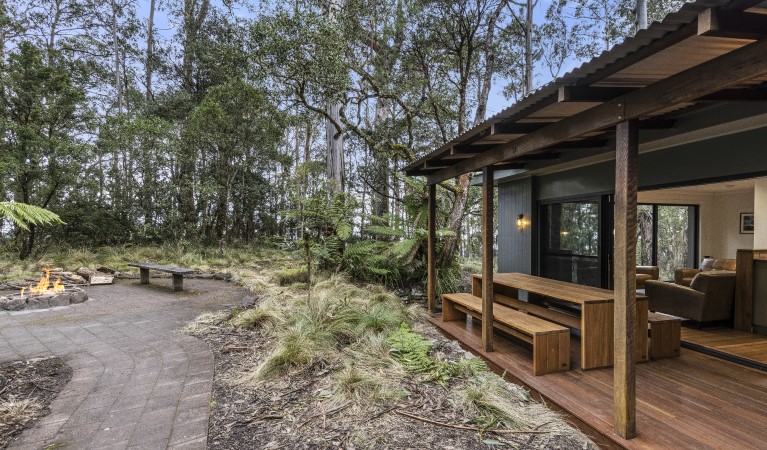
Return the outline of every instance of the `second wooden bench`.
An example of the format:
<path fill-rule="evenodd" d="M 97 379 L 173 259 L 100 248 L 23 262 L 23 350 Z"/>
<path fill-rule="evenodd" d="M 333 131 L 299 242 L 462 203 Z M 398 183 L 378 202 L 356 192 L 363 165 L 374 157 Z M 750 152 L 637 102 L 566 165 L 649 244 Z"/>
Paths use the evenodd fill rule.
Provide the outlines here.
<path fill-rule="evenodd" d="M 570 329 L 496 303 L 493 307 L 494 327 L 533 345 L 533 370 L 535 375 L 566 371 L 570 370 Z M 467 314 L 482 320 L 482 299 L 468 293 L 442 294 L 442 307 L 443 321 L 465 320 Z"/>

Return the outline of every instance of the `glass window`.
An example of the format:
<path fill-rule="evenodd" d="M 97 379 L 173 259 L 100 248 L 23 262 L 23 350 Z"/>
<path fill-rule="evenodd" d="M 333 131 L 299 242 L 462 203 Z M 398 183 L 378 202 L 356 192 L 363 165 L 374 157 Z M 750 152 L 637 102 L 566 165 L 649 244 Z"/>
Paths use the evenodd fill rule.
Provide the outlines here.
<path fill-rule="evenodd" d="M 587 285 L 600 286 L 601 278 L 599 228 L 600 230 L 600 204 L 596 201 L 575 201 L 569 202 L 541 205 L 541 275 L 545 277 Z"/>
<path fill-rule="evenodd" d="M 673 280 L 675 269 L 695 266 L 696 225 L 697 206 L 676 205 L 643 204 L 638 206 L 636 264 L 659 266 L 660 280 Z"/>

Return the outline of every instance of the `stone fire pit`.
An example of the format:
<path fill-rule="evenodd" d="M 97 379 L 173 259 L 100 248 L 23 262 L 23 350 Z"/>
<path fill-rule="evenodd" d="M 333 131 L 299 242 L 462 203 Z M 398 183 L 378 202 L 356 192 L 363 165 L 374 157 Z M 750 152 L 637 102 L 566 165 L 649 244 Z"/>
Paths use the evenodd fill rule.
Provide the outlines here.
<path fill-rule="evenodd" d="M 0 310 L 17 311 L 27 309 L 44 309 L 59 306 L 81 303 L 88 299 L 88 295 L 83 289 L 72 286 L 68 286 L 61 292 L 48 292 L 38 295 L 24 294 L 23 298 L 20 293 L 13 294 L 5 296 L 0 296 Z"/>

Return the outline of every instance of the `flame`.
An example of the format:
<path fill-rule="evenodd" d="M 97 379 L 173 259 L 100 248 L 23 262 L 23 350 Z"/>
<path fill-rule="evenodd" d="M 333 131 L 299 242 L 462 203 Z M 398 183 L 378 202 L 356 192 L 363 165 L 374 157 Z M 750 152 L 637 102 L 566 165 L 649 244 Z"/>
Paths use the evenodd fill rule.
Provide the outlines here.
<path fill-rule="evenodd" d="M 35 295 L 42 295 L 50 292 L 59 293 L 65 291 L 65 287 L 62 283 L 61 278 L 57 278 L 55 282 L 51 283 L 50 278 L 50 268 L 44 268 L 44 274 L 36 285 L 21 289 L 21 295 L 23 299 L 26 290 L 30 296 Z"/>

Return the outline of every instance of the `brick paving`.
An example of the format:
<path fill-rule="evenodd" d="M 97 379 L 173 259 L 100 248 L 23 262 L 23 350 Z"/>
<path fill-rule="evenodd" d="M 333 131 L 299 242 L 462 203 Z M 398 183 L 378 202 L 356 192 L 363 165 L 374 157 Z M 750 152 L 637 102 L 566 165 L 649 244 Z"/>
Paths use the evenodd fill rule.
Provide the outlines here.
<path fill-rule="evenodd" d="M 0 362 L 54 355 L 62 357 L 73 368 L 73 377 L 51 404 L 51 412 L 22 434 L 9 448 L 16 449 L 70 448 L 75 449 L 202 449 L 206 448 L 214 365 L 213 355 L 205 342 L 177 331 L 201 312 L 238 304 L 245 292 L 230 283 L 206 280 L 186 280 L 184 293 L 172 293 L 170 279 L 153 279 L 150 286 L 140 286 L 137 281 L 124 281 L 112 286 L 98 286 L 87 288 L 91 300 L 85 303 L 48 310 L 11 313 L 0 311 Z"/>

